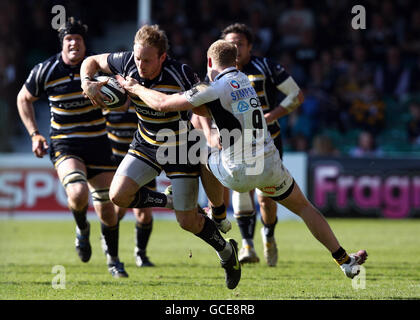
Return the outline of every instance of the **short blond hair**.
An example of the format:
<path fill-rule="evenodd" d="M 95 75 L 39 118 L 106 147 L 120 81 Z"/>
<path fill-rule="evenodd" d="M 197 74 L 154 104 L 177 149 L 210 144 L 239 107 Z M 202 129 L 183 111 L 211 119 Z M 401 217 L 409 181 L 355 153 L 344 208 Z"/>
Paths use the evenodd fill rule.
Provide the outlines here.
<path fill-rule="evenodd" d="M 219 66 L 224 67 L 235 66 L 236 62 L 237 53 L 237 49 L 235 45 L 227 41 L 223 40 L 218 40 L 212 44 L 209 48 L 207 52 L 208 57 L 212 58 L 213 62 Z"/>
<path fill-rule="evenodd" d="M 165 32 L 160 29 L 158 25 L 143 25 L 137 32 L 134 39 L 134 44 L 138 44 L 144 46 L 148 46 L 157 48 L 159 56 L 167 52 L 169 48 L 168 39 Z"/>

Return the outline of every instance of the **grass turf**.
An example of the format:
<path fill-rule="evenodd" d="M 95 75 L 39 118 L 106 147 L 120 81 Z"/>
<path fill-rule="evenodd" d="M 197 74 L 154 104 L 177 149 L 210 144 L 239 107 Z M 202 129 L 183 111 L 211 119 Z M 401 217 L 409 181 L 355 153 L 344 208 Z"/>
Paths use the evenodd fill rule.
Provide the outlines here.
<path fill-rule="evenodd" d="M 93 252 L 91 260 L 87 263 L 81 263 L 74 249 L 74 221 L 42 221 L 0 220 L 0 299 L 34 300 L 45 299 L 88 300 L 92 299 L 159 300 L 219 300 L 232 299 L 248 300 L 319 299 L 420 299 L 420 220 L 327 219 L 341 244 L 349 253 L 365 248 L 369 255 L 366 266 L 366 289 L 353 289 L 352 280 L 346 277 L 334 262 L 329 252 L 314 239 L 304 224 L 299 221 L 279 221 L 275 233 L 279 250 L 279 264 L 273 268 L 268 267 L 263 260 L 262 244 L 259 231 L 261 225 L 257 225 L 255 243 L 261 262 L 257 264 L 243 266 L 241 281 L 236 289 L 228 290 L 224 283 L 224 272 L 213 249 L 193 235 L 181 229 L 175 221 L 156 219 L 148 250 L 149 257 L 157 266 L 153 268 L 136 268 L 134 261 L 134 221 L 122 221 L 120 227 L 120 258 L 124 262 L 129 275 L 129 279 L 113 279 L 108 272 L 100 244 L 100 228 L 98 220 L 91 219 L 91 241 Z M 56 275 L 52 270 L 55 265 L 63 266 L 65 270 L 65 289 L 54 289 L 51 284 Z M 228 236 L 240 241 L 239 230 L 234 222 Z"/>

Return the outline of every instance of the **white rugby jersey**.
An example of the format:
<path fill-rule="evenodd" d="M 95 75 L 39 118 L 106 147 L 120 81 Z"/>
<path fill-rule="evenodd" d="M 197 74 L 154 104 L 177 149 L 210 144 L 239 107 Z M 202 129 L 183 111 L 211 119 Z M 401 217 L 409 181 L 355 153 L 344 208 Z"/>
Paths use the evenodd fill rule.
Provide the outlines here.
<path fill-rule="evenodd" d="M 233 163 L 248 163 L 256 158 L 264 155 L 264 145 L 268 143 L 271 139 L 270 135 L 267 130 L 267 126 L 261 104 L 257 94 L 247 76 L 234 67 L 229 67 L 221 72 L 209 85 L 205 84 L 199 84 L 183 94 L 192 105 L 197 107 L 205 104 L 208 108 L 220 134 L 222 149 L 222 157 L 225 162 Z"/>

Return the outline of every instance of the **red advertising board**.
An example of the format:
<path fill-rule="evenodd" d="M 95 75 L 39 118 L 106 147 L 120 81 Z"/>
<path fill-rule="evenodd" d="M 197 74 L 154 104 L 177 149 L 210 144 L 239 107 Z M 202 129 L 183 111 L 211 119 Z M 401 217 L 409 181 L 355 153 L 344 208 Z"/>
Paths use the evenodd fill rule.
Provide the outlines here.
<path fill-rule="evenodd" d="M 52 213 L 68 213 L 66 194 L 51 163 L 47 158 L 43 159 L 37 159 L 31 154 L 0 155 L 0 214 L 29 213 L 45 214 Z M 169 179 L 162 175 L 157 178 L 157 189 L 160 191 L 164 190 L 169 183 Z M 170 210 L 155 208 L 157 212 L 162 212 L 169 213 Z M 94 211 L 90 202 L 90 211 Z"/>

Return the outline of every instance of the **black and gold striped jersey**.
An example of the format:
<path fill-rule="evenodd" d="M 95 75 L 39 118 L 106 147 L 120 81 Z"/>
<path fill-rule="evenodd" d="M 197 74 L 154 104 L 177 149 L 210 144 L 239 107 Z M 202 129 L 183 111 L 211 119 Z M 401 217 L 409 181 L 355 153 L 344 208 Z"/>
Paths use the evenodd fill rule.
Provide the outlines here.
<path fill-rule="evenodd" d="M 247 75 L 259 97 L 262 107 L 264 113 L 268 113 L 274 109 L 279 105 L 281 92 L 276 88 L 290 76 L 281 65 L 265 57 L 261 57 L 251 56 L 250 61 L 240 70 Z M 280 126 L 277 120 L 276 120 L 268 124 L 268 129 L 273 139 L 277 137 L 280 133 Z"/>
<path fill-rule="evenodd" d="M 89 99 L 84 97 L 81 87 L 80 70 L 80 64 L 73 66 L 65 64 L 60 53 L 59 53 L 36 65 L 31 71 L 25 83 L 26 88 L 35 97 L 40 97 L 45 94 L 48 98 L 51 114 L 50 139 L 89 138 L 102 136 L 106 136 L 105 120 L 100 107 L 93 106 Z"/>
<path fill-rule="evenodd" d="M 114 111 L 115 110 L 106 109 L 104 112 L 106 119 L 106 127 L 110 141 L 112 149 L 113 155 L 120 157 L 124 157 L 128 150 L 129 146 L 133 139 L 134 133 L 136 132 L 138 120 L 134 106 L 130 106 L 126 112 Z"/>
<path fill-rule="evenodd" d="M 162 65 L 162 69 L 160 73 L 155 79 L 149 80 L 140 77 L 134 60 L 134 56 L 133 52 L 120 52 L 108 55 L 108 64 L 111 70 L 114 74 L 118 74 L 124 77 L 129 76 L 135 79 L 145 87 L 162 92 L 166 94 L 171 94 L 186 91 L 199 81 L 197 76 L 188 65 L 180 63 L 174 60 L 167 58 Z M 158 137 L 158 132 L 162 129 L 168 129 L 175 134 L 174 143 L 179 144 L 179 136 L 189 131 L 192 127 L 190 123 L 190 111 L 162 112 L 156 111 L 150 108 L 138 97 L 129 96 L 134 104 L 138 120 L 138 130 L 135 135 L 135 139 L 141 139 L 154 146 L 158 146 L 164 143 L 163 139 Z M 167 132 L 164 136 L 168 136 Z"/>

